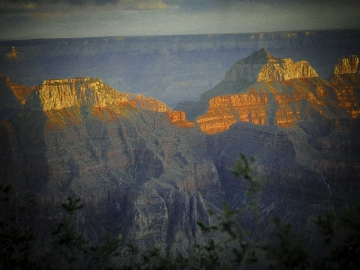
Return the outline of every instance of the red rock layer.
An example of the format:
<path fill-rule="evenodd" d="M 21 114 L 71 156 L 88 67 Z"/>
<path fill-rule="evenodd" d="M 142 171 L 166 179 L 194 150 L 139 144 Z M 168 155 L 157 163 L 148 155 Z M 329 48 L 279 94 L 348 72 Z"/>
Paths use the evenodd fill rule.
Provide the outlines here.
<path fill-rule="evenodd" d="M 127 94 L 127 97 L 130 102 L 135 106 L 140 109 L 152 111 L 161 112 L 167 112 L 173 110 L 169 107 L 164 103 L 158 100 L 151 97 L 148 97 L 141 94 L 134 95 L 130 94 Z"/>
<path fill-rule="evenodd" d="M 221 96 L 216 97 L 210 100 L 208 112 L 197 119 L 197 123 L 202 131 L 207 134 L 213 134 L 225 131 L 230 128 L 230 126 L 238 121 L 249 122 L 260 125 L 273 124 L 285 127 L 289 127 L 293 125 L 296 120 L 312 118 L 309 114 L 310 111 L 315 111 L 327 118 L 334 118 L 336 116 L 331 108 L 338 105 L 332 103 L 328 98 L 330 92 L 334 96 L 336 89 L 329 83 L 317 77 L 312 79 L 295 79 L 282 82 L 259 82 L 250 87 L 249 91 L 245 94 L 237 94 Z M 268 123 L 269 119 L 273 119 L 273 123 Z"/>
<path fill-rule="evenodd" d="M 337 96 L 338 104 L 346 110 L 350 114 L 352 118 L 359 118 L 360 112 L 359 99 L 357 95 L 360 91 L 360 74 L 358 73 L 356 74 L 348 74 L 334 75 L 332 82 L 337 88 L 336 92 Z"/>
<path fill-rule="evenodd" d="M 158 100 L 151 97 L 147 97 L 141 94 L 133 95 L 129 93 L 127 97 L 131 104 L 135 106 L 140 109 L 144 110 L 167 113 L 166 114 L 170 122 L 176 126 L 183 128 L 191 128 L 195 126 L 194 122 L 187 121 L 185 112 L 181 111 L 174 111 L 164 103 Z"/>
<path fill-rule="evenodd" d="M 348 57 L 344 57 L 338 60 L 338 62 L 336 66 L 335 65 L 334 73 L 335 75 L 344 74 L 350 74 L 359 73 L 359 59 L 357 55 L 351 55 Z"/>
<path fill-rule="evenodd" d="M 318 75 L 314 68 L 313 68 L 305 61 L 300 61 L 295 63 L 289 58 L 285 58 L 281 59 L 270 59 L 261 69 L 258 75 L 257 81 L 284 81 L 296 78 L 311 78 L 318 77 Z"/>
<path fill-rule="evenodd" d="M 197 119 L 197 123 L 202 131 L 207 134 L 213 134 L 225 131 L 230 128 L 231 125 L 238 121 L 249 122 L 260 124 L 266 124 L 266 110 L 268 107 L 268 100 L 267 95 L 262 95 L 253 91 L 252 91 L 247 94 L 243 94 L 219 96 L 210 100 L 209 105 L 209 109 L 207 113 Z"/>
<path fill-rule="evenodd" d="M 338 104 L 346 110 L 350 114 L 352 118 L 358 118 L 360 114 L 360 109 L 359 102 L 357 94 L 360 90 L 360 80 L 359 59 L 357 55 L 351 55 L 348 57 L 344 57 L 338 60 L 338 62 L 334 69 L 334 76 L 332 80 L 332 84 L 336 86 L 337 90 L 336 91 L 337 96 Z"/>
<path fill-rule="evenodd" d="M 170 122 L 176 126 L 183 128 L 191 128 L 195 126 L 195 124 L 194 123 L 187 120 L 186 117 L 185 112 L 181 111 L 168 111 L 166 113 Z"/>
<path fill-rule="evenodd" d="M 116 118 L 128 115 L 136 108 L 127 100 L 125 95 L 118 92 L 98 79 L 90 78 L 73 78 L 67 79 L 45 80 L 37 89 L 33 95 L 31 95 L 26 104 L 25 109 L 43 111 L 48 118 L 46 125 L 47 129 L 51 129 L 68 125 L 78 125 L 83 123 L 83 113 L 81 108 L 86 107 L 90 108 L 90 113 L 103 121 L 115 121 Z"/>

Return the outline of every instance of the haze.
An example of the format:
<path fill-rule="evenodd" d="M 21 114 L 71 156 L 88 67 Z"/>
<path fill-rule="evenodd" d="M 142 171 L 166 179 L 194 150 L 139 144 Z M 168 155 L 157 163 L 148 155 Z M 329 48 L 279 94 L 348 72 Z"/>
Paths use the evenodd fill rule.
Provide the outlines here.
<path fill-rule="evenodd" d="M 104 36 L 172 35 L 230 33 L 306 30 L 313 29 L 348 29 L 359 28 L 360 22 L 360 4 L 356 1 L 351 0 L 339 1 L 328 0 L 314 1 L 277 0 L 273 1 L 261 0 L 252 1 L 240 0 L 71 0 L 14 0 L 0 0 L 0 40 L 51 38 L 66 38 Z"/>

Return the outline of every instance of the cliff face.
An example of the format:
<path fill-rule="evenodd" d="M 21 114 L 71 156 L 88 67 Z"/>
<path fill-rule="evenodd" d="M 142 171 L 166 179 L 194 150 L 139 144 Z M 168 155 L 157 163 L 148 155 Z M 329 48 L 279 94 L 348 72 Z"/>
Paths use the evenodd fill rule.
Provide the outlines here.
<path fill-rule="evenodd" d="M 38 88 L 35 95 L 30 98 L 26 108 L 36 109 L 40 109 L 44 111 L 66 109 L 75 106 L 105 107 L 113 105 L 119 105 L 123 103 L 129 103 L 125 95 L 121 94 L 114 89 L 106 85 L 100 79 L 84 78 L 75 78 L 73 79 L 65 79 L 45 80 Z M 36 98 L 39 98 L 40 104 L 36 103 Z"/>
<path fill-rule="evenodd" d="M 346 74 L 351 74 L 358 73 L 360 72 L 359 67 L 359 59 L 357 55 L 351 55 L 348 57 L 342 57 L 342 58 L 338 60 L 338 62 L 335 66 L 334 73 L 335 75 Z"/>
<path fill-rule="evenodd" d="M 63 79 L 45 80 L 34 92 L 28 99 L 23 110 L 34 111 L 42 111 L 47 115 L 46 128 L 48 129 L 65 127 L 67 125 L 78 125 L 84 123 L 84 118 L 89 113 L 94 116 L 103 121 L 115 121 L 116 117 L 127 116 L 137 109 L 127 100 L 126 95 L 120 93 L 104 83 L 100 80 L 95 78 L 72 78 L 70 79 Z"/>
<path fill-rule="evenodd" d="M 7 118 L 17 113 L 25 103 L 26 99 L 35 89 L 18 84 L 10 80 L 10 78 L 3 76 L 5 75 L 0 74 L 0 119 Z"/>
<path fill-rule="evenodd" d="M 360 98 L 360 80 L 359 59 L 357 55 L 350 55 L 352 56 L 340 58 L 338 62 L 334 69 L 334 75 L 331 82 L 337 87 L 337 97 L 339 105 L 345 109 L 351 116 L 353 118 L 358 118 L 360 114 L 360 104 L 359 106 Z"/>
<path fill-rule="evenodd" d="M 242 94 L 222 96 L 214 98 L 209 102 L 209 109 L 207 113 L 197 119 L 197 123 L 202 131 L 208 134 L 213 134 L 227 130 L 233 124 L 238 121 L 245 122 L 249 122 L 260 125 L 278 125 L 282 127 L 290 127 L 298 120 L 306 120 L 322 118 L 329 118 L 333 119 L 339 116 L 344 117 L 348 117 L 346 113 L 336 104 L 337 90 L 329 83 L 321 79 L 317 78 L 315 79 L 296 79 L 283 82 L 271 82 L 265 81 L 256 83 L 250 87 L 247 94 Z"/>
<path fill-rule="evenodd" d="M 271 55 L 265 48 L 255 52 L 246 58 L 240 60 L 235 63 L 226 74 L 224 81 L 235 81 L 240 79 L 244 79 L 251 82 L 256 81 L 259 73 L 265 64 L 272 60 L 276 60 L 276 58 Z"/>
<path fill-rule="evenodd" d="M 341 72 L 358 70 L 358 59 L 355 55 L 341 60 L 339 64 L 335 66 L 335 74 L 331 83 L 319 78 L 315 70 L 305 61 L 294 62 L 290 59 L 278 59 L 261 50 L 256 55 L 262 55 L 262 61 L 267 60 L 258 73 L 257 82 L 250 86 L 245 93 L 235 94 L 215 97 L 210 100 L 208 111 L 196 120 L 201 130 L 208 134 L 214 134 L 228 130 L 230 126 L 239 121 L 263 125 L 267 124 L 285 127 L 293 126 L 297 120 L 308 120 L 344 118 L 357 118 L 360 113 L 359 103 L 360 99 L 359 91 L 360 83 L 360 73 L 337 74 Z M 248 62 L 250 58 L 246 58 L 238 63 Z M 247 76 L 245 73 L 240 76 Z"/>
<path fill-rule="evenodd" d="M 266 125 L 266 111 L 268 108 L 268 96 L 260 94 L 255 91 L 252 91 L 248 94 L 244 94 L 221 96 L 211 99 L 209 103 L 209 109 L 207 113 L 197 119 L 197 123 L 202 131 L 207 134 L 215 134 L 229 129 L 231 125 L 238 121 L 247 122 L 251 122 L 262 125 Z"/>
<path fill-rule="evenodd" d="M 164 103 L 158 100 L 151 97 L 147 97 L 141 94 L 133 95 L 129 93 L 127 94 L 126 94 L 129 101 L 138 108 L 140 109 L 152 111 L 161 112 L 167 112 L 172 111 L 172 109 Z"/>
<path fill-rule="evenodd" d="M 330 194 L 328 184 L 315 169 L 328 176 L 335 165 L 333 160 L 324 158 L 305 166 L 313 157 L 337 148 L 342 157 L 352 146 L 357 147 L 357 137 L 337 142 L 336 137 L 345 134 L 334 132 L 335 122 L 310 134 L 305 124 L 300 127 L 291 124 L 298 118 L 305 116 L 310 120 L 318 120 L 320 114 L 331 118 L 337 98 L 334 88 L 328 83 L 318 78 L 255 83 L 247 93 L 217 97 L 211 101 L 209 113 L 217 126 L 206 129 L 206 116 L 198 123 L 202 130 L 215 136 L 207 136 L 195 128 L 178 128 L 169 122 L 189 125 L 183 112 L 171 111 L 164 113 L 137 109 L 125 95 L 117 92 L 96 79 L 80 78 L 74 79 L 45 81 L 29 98 L 19 113 L 7 121 L 0 122 L 0 179 L 6 183 L 11 183 L 14 188 L 34 197 L 39 204 L 40 213 L 37 222 L 47 224 L 59 213 L 53 207 L 65 201 L 68 195 L 81 197 L 85 205 L 81 223 L 91 235 L 100 235 L 105 229 L 113 235 L 121 233 L 128 239 L 137 241 L 145 246 L 163 245 L 172 250 L 188 250 L 189 244 L 206 239 L 195 222 L 208 222 L 211 218 L 206 211 L 209 207 L 219 212 L 222 203 L 226 198 L 234 208 L 242 205 L 246 182 L 234 178 L 229 171 L 234 165 L 240 151 L 249 156 L 257 156 L 259 162 L 258 169 L 270 180 L 268 191 L 265 195 L 264 216 L 275 214 L 283 216 L 285 221 L 291 221 L 295 213 L 300 213 L 305 225 L 310 213 L 318 213 L 318 205 L 326 204 Z M 284 123 L 292 127 L 284 130 L 278 126 Z M 358 173 L 358 168 L 355 162 L 351 172 Z M 343 166 L 339 173 L 344 172 L 350 166 Z M 224 127 L 230 129 L 226 132 L 219 133 Z M 331 132 L 334 140 L 328 140 Z M 357 129 L 350 125 L 348 129 Z"/>
<path fill-rule="evenodd" d="M 309 78 L 318 77 L 318 75 L 314 68 L 311 67 L 307 61 L 300 61 L 295 63 L 289 58 L 284 58 L 280 59 L 273 56 L 265 49 L 258 50 L 246 58 L 238 61 L 234 64 L 226 74 L 224 81 L 235 81 L 240 79 L 250 81 L 248 82 L 261 81 L 282 81 L 297 78 Z"/>
<path fill-rule="evenodd" d="M 285 58 L 283 59 L 270 59 L 261 69 L 258 74 L 257 81 L 284 81 L 297 78 L 311 78 L 318 77 L 318 75 L 314 68 L 311 67 L 308 62 L 304 61 L 300 61 L 295 63 L 289 58 Z"/>
<path fill-rule="evenodd" d="M 185 128 L 191 128 L 195 126 L 194 122 L 187 121 L 185 112 L 178 110 L 174 111 L 168 106 L 164 103 L 156 99 L 139 94 L 137 95 L 127 94 L 127 97 L 131 104 L 135 106 L 140 109 L 148 111 L 161 112 L 165 113 L 168 117 L 168 120 L 174 125 L 178 127 Z"/>
<path fill-rule="evenodd" d="M 187 120 L 186 117 L 185 112 L 181 111 L 168 111 L 166 113 L 170 122 L 174 124 L 176 126 L 186 128 L 191 128 L 195 126 L 195 124 L 194 123 Z"/>
<path fill-rule="evenodd" d="M 2 161 L 0 175 L 3 182 L 11 182 L 14 189 L 26 192 L 35 196 L 45 213 L 69 195 L 74 194 L 83 198 L 87 207 L 84 211 L 84 218 L 88 223 L 87 228 L 101 234 L 103 227 L 111 228 L 109 232 L 116 234 L 123 233 L 127 237 L 152 246 L 158 244 L 185 249 L 189 243 L 202 235 L 197 226 L 196 221 L 210 219 L 204 207 L 210 197 L 221 201 L 221 193 L 216 167 L 210 157 L 205 155 L 206 150 L 201 150 L 201 145 L 206 145 L 206 138 L 199 130 L 178 128 L 168 121 L 187 126 L 184 113 L 173 112 L 168 116 L 164 113 L 153 112 L 136 109 L 125 96 L 107 86 L 97 79 L 83 78 L 70 79 L 45 81 L 31 95 L 22 110 L 10 120 L 0 122 L 0 157 Z M 46 223 L 53 217 L 42 213 L 38 223 Z"/>

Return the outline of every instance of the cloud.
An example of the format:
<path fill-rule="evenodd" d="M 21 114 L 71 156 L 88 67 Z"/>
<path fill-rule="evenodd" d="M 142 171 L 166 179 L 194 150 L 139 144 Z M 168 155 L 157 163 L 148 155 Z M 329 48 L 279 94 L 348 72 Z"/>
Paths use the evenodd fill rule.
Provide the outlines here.
<path fill-rule="evenodd" d="M 167 9 L 168 7 L 168 5 L 160 1 L 143 1 L 137 5 L 137 8 L 140 9 L 145 10 L 143 9 L 150 10 L 156 10 Z"/>
<path fill-rule="evenodd" d="M 166 1 L 160 0 L 0 0 L 0 10 L 7 10 L 8 12 L 15 11 L 13 10 L 28 12 L 32 10 L 42 11 L 45 10 L 49 13 L 51 9 L 55 11 L 66 9 L 83 8 L 102 9 L 107 8 L 110 10 L 116 9 L 123 10 L 129 10 L 148 9 L 152 10 L 161 9 L 166 9 L 170 7 L 167 3 L 175 2 L 170 0 Z"/>

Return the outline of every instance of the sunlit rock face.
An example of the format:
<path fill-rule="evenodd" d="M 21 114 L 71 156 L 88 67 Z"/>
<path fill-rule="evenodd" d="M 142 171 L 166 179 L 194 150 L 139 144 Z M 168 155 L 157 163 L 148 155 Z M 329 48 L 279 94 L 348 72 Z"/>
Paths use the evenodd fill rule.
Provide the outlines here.
<path fill-rule="evenodd" d="M 357 55 L 351 55 L 348 57 L 342 57 L 342 58 L 338 60 L 338 62 L 335 66 L 334 73 L 335 75 L 346 74 L 350 74 L 359 73 L 359 59 Z"/>
<path fill-rule="evenodd" d="M 116 117 L 128 115 L 132 111 L 137 109 L 127 100 L 125 95 L 120 93 L 104 83 L 100 80 L 95 78 L 72 78 L 68 79 L 61 79 L 45 80 L 34 92 L 27 100 L 24 110 L 43 111 L 48 117 L 46 124 L 46 129 L 57 128 L 66 126 L 67 124 L 78 125 L 83 123 L 84 112 L 83 108 L 94 116 L 104 121 L 115 121 Z"/>
<path fill-rule="evenodd" d="M 86 206 L 82 215 L 89 233 L 101 234 L 105 226 L 114 235 L 122 233 L 129 238 L 151 246 L 159 244 L 176 248 L 185 248 L 202 234 L 196 222 L 210 219 L 206 210 L 209 199 L 222 196 L 215 164 L 206 153 L 206 137 L 197 129 L 177 128 L 173 123 L 185 126 L 189 125 L 183 112 L 170 111 L 169 114 L 138 109 L 126 97 L 97 79 L 87 78 L 75 78 L 73 79 L 47 80 L 33 92 L 19 113 L 7 121 L 0 121 L 0 158 L 2 162 L 0 173 L 1 181 L 10 182 L 14 188 L 35 196 L 41 207 L 45 212 L 61 204 L 68 195 L 81 196 Z M 44 214 L 39 222 L 50 222 L 45 218 L 50 214 Z M 52 210 L 51 215 L 57 215 L 56 210 Z"/>
<path fill-rule="evenodd" d="M 121 94 L 114 89 L 106 85 L 100 79 L 86 78 L 74 78 L 70 79 L 62 79 L 46 80 L 39 86 L 33 99 L 29 100 L 29 106 L 34 108 L 39 104 L 35 104 L 34 98 L 38 96 L 41 103 L 41 108 L 43 111 L 64 109 L 76 106 L 81 106 L 104 107 L 114 104 L 119 104 L 128 102 L 126 96 Z"/>
<path fill-rule="evenodd" d="M 158 112 L 167 112 L 172 111 L 172 109 L 164 103 L 154 98 L 145 96 L 141 94 L 134 95 L 129 93 L 125 95 L 127 95 L 128 100 L 138 108 L 140 109 Z"/>
<path fill-rule="evenodd" d="M 307 61 L 301 61 L 294 63 L 291 58 L 277 59 L 272 58 L 262 67 L 257 77 L 257 81 L 284 81 L 297 78 L 311 78 L 318 77 L 318 75 L 314 68 L 311 67 Z"/>
<path fill-rule="evenodd" d="M 300 61 L 295 63 L 290 59 L 278 59 L 272 56 L 264 50 L 260 50 L 257 55 L 262 55 L 261 59 L 266 62 L 260 70 L 257 76 L 257 82 L 250 86 L 245 93 L 220 96 L 210 99 L 208 112 L 197 118 L 197 122 L 201 130 L 207 134 L 213 134 L 225 131 L 232 125 L 238 121 L 244 122 L 248 122 L 259 125 L 278 125 L 282 127 L 290 127 L 298 120 L 315 119 L 319 117 L 334 118 L 340 115 L 344 117 L 344 111 L 337 105 L 336 98 L 338 91 L 332 84 L 319 78 L 315 70 L 305 61 Z"/>
<path fill-rule="evenodd" d="M 129 101 L 135 106 L 140 109 L 148 111 L 161 112 L 165 113 L 168 117 L 168 120 L 174 125 L 178 127 L 187 128 L 191 128 L 195 126 L 194 122 L 187 121 L 185 112 L 178 110 L 174 111 L 168 106 L 164 103 L 158 100 L 151 97 L 147 97 L 141 94 L 134 95 L 130 94 L 126 94 Z"/>
<path fill-rule="evenodd" d="M 168 120 L 176 126 L 186 128 L 191 128 L 195 126 L 195 124 L 194 123 L 187 120 L 186 117 L 185 112 L 181 111 L 169 111 L 165 113 L 168 115 Z"/>
<path fill-rule="evenodd" d="M 246 58 L 238 61 L 234 64 L 226 74 L 224 81 L 235 81 L 239 79 L 244 79 L 251 82 L 256 80 L 260 71 L 263 67 L 268 61 L 276 61 L 276 58 L 269 53 L 266 49 L 262 49 L 255 52 Z"/>
<path fill-rule="evenodd" d="M 340 59 L 334 69 L 334 75 L 332 79 L 332 83 L 337 87 L 337 96 L 338 104 L 346 110 L 350 114 L 352 118 L 358 118 L 360 114 L 360 108 L 359 104 L 360 98 L 360 82 L 359 59 L 357 55 L 352 55 L 348 57 L 344 57 Z"/>
<path fill-rule="evenodd" d="M 251 122 L 262 125 L 266 124 L 266 111 L 268 108 L 268 95 L 263 95 L 255 91 L 249 91 L 249 94 L 244 94 L 220 96 L 211 99 L 209 103 L 209 109 L 207 113 L 197 119 L 197 123 L 202 131 L 207 134 L 215 134 L 229 129 L 231 125 L 238 121 L 247 122 Z"/>

